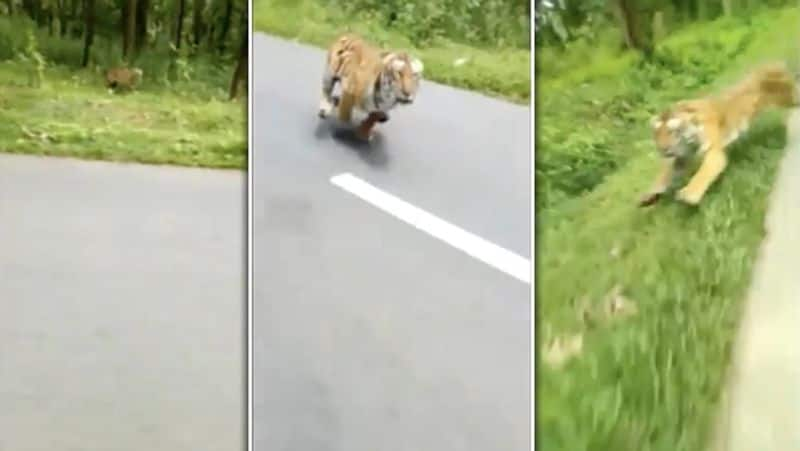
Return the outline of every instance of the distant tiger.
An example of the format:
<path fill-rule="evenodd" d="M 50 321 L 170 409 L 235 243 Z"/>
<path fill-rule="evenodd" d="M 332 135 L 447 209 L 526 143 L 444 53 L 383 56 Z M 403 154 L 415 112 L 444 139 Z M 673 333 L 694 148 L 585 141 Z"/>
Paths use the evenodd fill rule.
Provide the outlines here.
<path fill-rule="evenodd" d="M 128 90 L 133 89 L 141 80 L 143 73 L 141 69 L 137 68 L 116 67 L 107 70 L 105 74 L 105 81 L 106 87 L 112 90 L 117 90 L 121 89 Z"/>
<path fill-rule="evenodd" d="M 419 82 L 423 69 L 423 63 L 404 52 L 382 51 L 370 45 L 356 34 L 345 34 L 336 39 L 329 48 L 322 80 L 322 96 L 319 108 L 319 117 L 324 118 L 333 115 L 342 122 L 357 126 L 356 132 L 361 138 L 368 139 L 372 134 L 374 123 L 389 121 L 388 112 L 398 104 L 412 104 L 419 88 Z M 334 95 L 334 88 L 339 88 L 340 94 Z"/>

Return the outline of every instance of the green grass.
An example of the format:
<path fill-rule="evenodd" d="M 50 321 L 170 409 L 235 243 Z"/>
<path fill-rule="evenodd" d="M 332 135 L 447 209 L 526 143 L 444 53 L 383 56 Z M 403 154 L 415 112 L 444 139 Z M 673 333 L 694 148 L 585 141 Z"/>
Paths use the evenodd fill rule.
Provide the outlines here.
<path fill-rule="evenodd" d="M 439 38 L 422 48 L 416 48 L 409 39 L 398 32 L 388 30 L 376 19 L 368 17 L 346 17 L 332 8 L 324 8 L 315 0 L 255 0 L 254 5 L 254 26 L 257 30 L 324 48 L 339 34 L 347 30 L 356 32 L 384 47 L 405 49 L 420 58 L 425 64 L 424 77 L 441 83 L 472 90 L 523 104 L 530 102 L 530 53 L 528 49 L 510 48 L 481 48 L 462 44 Z M 464 64 L 456 66 L 455 61 L 466 59 Z"/>
<path fill-rule="evenodd" d="M 733 81 L 759 61 L 784 57 L 797 67 L 799 9 L 762 12 L 749 21 L 733 19 L 692 27 L 669 38 L 660 65 L 642 65 L 632 55 L 604 55 L 558 80 L 556 74 L 538 80 L 537 171 L 537 402 L 537 449 L 548 451 L 704 451 L 713 424 L 747 285 L 759 244 L 764 234 L 763 223 L 768 197 L 785 143 L 784 112 L 772 112 L 759 119 L 749 134 L 732 148 L 729 169 L 712 188 L 697 209 L 679 204 L 668 197 L 651 209 L 637 209 L 634 202 L 648 188 L 657 169 L 657 157 L 651 143 L 646 118 L 672 100 L 702 94 Z M 583 347 L 560 367 L 548 363 L 555 337 L 581 336 Z M 608 295 L 616 285 L 621 288 L 617 314 L 610 312 Z"/>
<path fill-rule="evenodd" d="M 214 96 L 200 96 L 184 90 L 153 84 L 143 86 L 141 90 L 125 94 L 109 94 L 102 84 L 102 75 L 88 70 L 76 71 L 56 66 L 45 69 L 45 82 L 40 88 L 29 88 L 27 66 L 12 60 L 0 62 L 0 151 L 6 152 L 160 164 L 243 169 L 247 162 L 246 122 L 243 101 L 228 102 L 222 90 Z"/>

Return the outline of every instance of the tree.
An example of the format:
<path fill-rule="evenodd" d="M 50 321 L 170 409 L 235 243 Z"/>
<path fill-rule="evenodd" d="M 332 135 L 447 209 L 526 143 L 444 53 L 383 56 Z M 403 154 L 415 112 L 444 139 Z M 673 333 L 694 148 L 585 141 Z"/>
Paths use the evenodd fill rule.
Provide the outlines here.
<path fill-rule="evenodd" d="M 220 53 L 224 52 L 226 41 L 230 26 L 233 9 L 233 0 L 226 0 L 224 15 L 223 15 L 219 40 L 219 49 Z"/>
<path fill-rule="evenodd" d="M 85 28 L 85 39 L 81 67 L 87 67 L 89 61 L 91 48 L 94 39 L 95 5 L 95 0 L 84 0 Z"/>
<path fill-rule="evenodd" d="M 205 7 L 205 0 L 194 0 L 193 22 L 193 31 L 194 45 L 199 46 L 202 39 L 205 34 L 205 28 L 206 28 L 203 16 L 203 14 Z"/>
<path fill-rule="evenodd" d="M 730 16 L 732 13 L 732 0 L 722 0 L 723 11 L 726 16 Z"/>
<path fill-rule="evenodd" d="M 59 33 L 62 38 L 67 36 L 68 23 L 69 23 L 68 11 L 66 3 L 66 0 L 57 0 L 57 5 L 59 21 Z M 86 8 L 86 6 L 83 7 Z"/>
<path fill-rule="evenodd" d="M 646 55 L 650 54 L 652 50 L 650 43 L 642 35 L 637 11 L 633 7 L 634 2 L 630 0 L 615 0 L 615 11 L 622 31 L 624 42 L 629 49 L 640 51 Z"/>
<path fill-rule="evenodd" d="M 185 0 L 179 0 L 178 5 L 177 24 L 177 28 L 175 40 L 175 45 L 176 51 L 180 49 L 182 38 L 182 31 L 184 19 L 185 11 Z"/>
<path fill-rule="evenodd" d="M 132 57 L 135 49 L 136 27 L 136 22 L 137 0 L 123 0 L 122 7 L 122 24 L 123 46 L 123 58 L 129 61 Z"/>
<path fill-rule="evenodd" d="M 242 12 L 245 17 L 242 29 L 239 53 L 237 62 L 231 82 L 229 97 L 230 100 L 236 99 L 239 85 L 246 79 L 248 56 L 248 31 L 246 19 L 246 12 Z"/>
<path fill-rule="evenodd" d="M 143 45 L 146 43 L 147 39 L 148 13 L 150 5 L 150 0 L 137 0 L 136 9 L 134 46 L 137 53 L 139 53 Z"/>

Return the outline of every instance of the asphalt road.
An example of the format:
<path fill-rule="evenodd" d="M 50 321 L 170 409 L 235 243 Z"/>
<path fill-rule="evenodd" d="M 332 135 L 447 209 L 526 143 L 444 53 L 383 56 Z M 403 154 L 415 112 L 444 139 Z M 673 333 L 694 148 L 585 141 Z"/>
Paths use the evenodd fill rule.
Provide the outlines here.
<path fill-rule="evenodd" d="M 0 451 L 139 451 L 144 450 L 239 451 L 244 448 L 245 399 L 244 395 L 245 241 L 245 186 L 243 173 L 115 164 L 0 154 Z"/>
<path fill-rule="evenodd" d="M 525 258 L 530 258 L 530 109 L 424 81 L 415 105 L 394 112 L 370 147 L 337 137 L 316 118 L 323 52 L 256 33 L 253 41 L 254 157 L 253 228 L 254 444 L 257 451 L 484 451 L 491 450 L 520 451 L 530 449 L 530 285 L 511 277 L 332 184 L 330 178 L 346 172 L 381 190 Z"/>

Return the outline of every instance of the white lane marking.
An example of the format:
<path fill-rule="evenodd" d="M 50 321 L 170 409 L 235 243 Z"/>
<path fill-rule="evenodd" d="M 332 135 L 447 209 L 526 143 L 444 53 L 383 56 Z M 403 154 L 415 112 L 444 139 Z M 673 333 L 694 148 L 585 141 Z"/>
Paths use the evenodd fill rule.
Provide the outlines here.
<path fill-rule="evenodd" d="M 330 178 L 331 183 L 401 220 L 441 240 L 475 258 L 525 283 L 530 284 L 531 268 L 530 260 L 498 246 L 445 221 L 392 195 L 385 192 L 356 177 L 349 173 L 343 173 Z"/>

